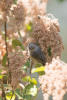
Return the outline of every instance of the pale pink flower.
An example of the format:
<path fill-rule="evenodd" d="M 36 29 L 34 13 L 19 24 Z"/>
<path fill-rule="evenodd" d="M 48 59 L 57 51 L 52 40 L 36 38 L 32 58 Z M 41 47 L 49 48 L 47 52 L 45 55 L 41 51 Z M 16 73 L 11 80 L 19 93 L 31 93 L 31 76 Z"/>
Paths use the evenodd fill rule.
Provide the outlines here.
<path fill-rule="evenodd" d="M 51 94 L 53 96 L 53 100 L 58 100 L 59 97 L 59 100 L 63 100 L 64 95 L 67 93 L 67 64 L 62 61 L 58 58 L 55 59 L 53 59 L 51 63 L 52 64 L 46 64 L 45 67 L 46 65 L 45 70 L 45 75 L 39 77 L 39 81 L 41 85 L 42 91 L 44 96 L 44 100 L 45 100 L 46 95 L 45 94 L 49 95 L 48 98 Z"/>

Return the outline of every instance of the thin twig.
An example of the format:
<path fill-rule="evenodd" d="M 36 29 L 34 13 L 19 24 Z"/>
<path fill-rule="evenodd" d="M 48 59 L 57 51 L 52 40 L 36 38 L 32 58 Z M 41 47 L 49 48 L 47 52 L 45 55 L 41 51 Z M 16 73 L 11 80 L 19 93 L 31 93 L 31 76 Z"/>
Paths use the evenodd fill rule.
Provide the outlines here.
<path fill-rule="evenodd" d="M 8 54 L 8 50 L 7 39 L 7 23 L 5 21 L 4 25 L 5 35 L 5 39 L 6 51 L 7 56 L 8 66 L 9 68 L 9 61 Z"/>
<path fill-rule="evenodd" d="M 6 51 L 7 58 L 8 70 L 9 70 L 9 60 L 8 54 L 8 50 L 7 37 L 7 22 L 5 20 L 4 27 L 5 35 L 5 39 Z M 8 82 L 11 83 L 11 72 L 9 71 L 8 74 Z"/>

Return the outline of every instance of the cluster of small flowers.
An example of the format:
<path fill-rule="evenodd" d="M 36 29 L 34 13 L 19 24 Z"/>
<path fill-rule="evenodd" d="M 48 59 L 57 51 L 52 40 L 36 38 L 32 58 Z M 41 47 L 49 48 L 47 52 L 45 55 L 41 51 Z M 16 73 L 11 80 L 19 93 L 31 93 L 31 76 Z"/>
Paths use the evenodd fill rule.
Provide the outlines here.
<path fill-rule="evenodd" d="M 39 81 L 41 85 L 42 91 L 44 96 L 44 100 L 48 100 L 49 96 L 52 95 L 53 96 L 53 100 L 59 100 L 57 99 L 62 100 L 63 100 L 64 95 L 67 93 L 67 64 L 62 61 L 58 58 L 55 59 L 54 58 L 50 64 L 46 64 L 45 71 L 45 75 L 39 77 Z M 48 99 L 45 99 L 46 98 Z"/>
<path fill-rule="evenodd" d="M 36 10 L 34 9 L 37 8 L 38 13 L 39 15 L 43 15 L 46 14 L 46 10 L 47 2 L 49 0 L 35 0 L 36 5 L 34 6 L 35 8 L 32 10 Z M 35 16 L 35 12 L 34 11 L 34 16 Z"/>
<path fill-rule="evenodd" d="M 11 84 L 14 89 L 16 88 L 18 84 L 20 79 L 26 74 L 22 71 L 21 70 L 22 65 L 24 65 L 28 58 L 28 57 L 27 53 L 25 56 L 22 51 L 22 53 L 19 52 L 19 53 L 15 51 L 13 53 L 12 50 L 13 50 L 12 45 L 12 39 L 15 39 L 13 38 L 17 39 L 19 38 L 18 31 L 22 31 L 21 30 L 23 31 L 20 33 L 24 34 L 26 32 L 22 32 L 24 31 L 24 27 L 25 19 L 26 17 L 28 21 L 29 19 L 27 18 L 31 18 L 32 19 L 30 16 L 32 11 L 34 8 L 32 10 L 32 6 L 34 3 L 34 5 L 36 4 L 34 0 L 31 0 L 31 3 L 30 0 L 25 0 L 25 3 L 24 0 L 17 0 L 17 2 L 18 3 L 14 4 L 14 0 L 0 0 L 0 24 L 1 28 L 0 26 L 1 33 L 6 30 L 3 29 L 5 29 L 4 25 L 6 21 L 7 26 L 6 29 L 7 40 L 6 38 L 7 45 L 8 47 L 7 46 L 8 51 L 9 65 L 8 70 L 10 70 L 11 74 Z M 2 34 L 0 34 L 1 39 L 0 40 L 1 40 L 0 43 L 0 48 L 1 60 L 0 60 L 2 64 L 2 59 L 6 52 L 6 48 L 5 50 L 6 47 L 5 43 L 5 39 L 2 38 Z M 28 41 L 32 40 L 28 38 L 27 37 L 25 34 L 26 37 L 24 37 L 23 42 L 24 42 L 24 46 L 26 46 L 28 42 Z M 26 7 L 27 5 L 25 4 L 28 4 L 29 9 L 25 9 L 28 7 Z M 37 1 L 39 2 L 41 0 Z M 4 33 L 3 36 L 5 36 Z M 34 15 L 36 15 L 35 13 Z M 0 67 L 1 69 L 1 65 Z M 27 1 L 29 2 L 26 2 Z"/>
<path fill-rule="evenodd" d="M 32 23 L 31 26 L 32 28 L 33 22 L 33 20 L 36 16 L 41 15 L 42 15 L 42 16 L 46 14 L 46 10 L 47 2 L 49 0 L 27 0 L 23 1 L 26 6 L 27 12 L 26 20 L 25 21 L 25 25 L 29 25 L 29 23 Z M 26 44 L 26 45 L 30 43 L 31 42 L 33 41 L 31 40 L 35 41 L 33 37 L 32 36 L 31 32 L 26 30 L 25 28 L 24 30 L 26 34 L 25 37 L 28 37 L 26 38 L 27 40 L 25 44 Z M 36 22 L 36 21 L 35 20 L 35 22 Z M 26 29 L 26 26 L 25 27 Z M 32 30 L 33 32 L 33 29 Z"/>
<path fill-rule="evenodd" d="M 20 2 L 16 5 L 13 5 L 11 9 L 13 20 L 12 18 L 13 24 L 11 21 L 12 26 L 14 26 L 14 28 L 17 27 L 16 30 L 16 31 L 22 29 L 22 28 L 24 24 L 26 15 L 26 11 L 24 6 L 22 2 Z"/>
<path fill-rule="evenodd" d="M 60 56 L 61 56 L 61 54 L 64 48 L 61 37 L 59 34 L 59 30 L 60 32 L 59 28 L 59 24 L 57 19 L 52 16 L 54 15 L 50 15 L 51 16 L 49 17 L 49 15 L 47 15 L 45 16 L 36 16 L 33 21 L 33 30 L 32 35 L 35 42 L 39 44 L 42 50 L 46 56 L 47 60 L 47 62 L 50 62 L 51 61 L 53 57 Z M 50 17 L 52 17 L 51 19 Z"/>
<path fill-rule="evenodd" d="M 23 52 L 19 51 L 18 52 L 10 53 L 9 56 L 9 69 L 11 73 L 11 84 L 13 88 L 13 89 L 17 88 L 17 86 L 19 83 L 22 77 L 23 77 L 27 74 L 22 70 L 23 65 L 27 62 L 28 58 L 27 52 Z"/>
<path fill-rule="evenodd" d="M 8 25 L 7 30 L 8 41 L 9 40 L 11 40 L 11 38 L 18 38 L 19 37 L 18 32 L 19 30 L 20 32 L 23 28 L 24 33 L 23 31 L 21 34 L 25 33 L 24 27 L 23 26 L 25 21 L 26 23 L 24 24 L 26 24 L 28 20 L 29 23 L 30 20 L 28 19 L 32 19 L 32 17 L 30 17 L 33 11 L 31 10 L 34 10 L 34 6 L 35 8 L 35 12 L 37 7 L 38 11 L 39 9 L 38 10 L 39 5 L 42 5 L 40 4 L 45 3 L 45 0 L 44 1 L 42 0 L 43 1 L 37 0 L 38 1 L 34 0 L 24 0 L 26 1 L 21 0 L 17 0 L 17 4 L 14 4 L 14 0 L 0 0 L 0 26 L 1 32 L 5 30 L 3 30 L 4 28 L 3 29 L 4 25 L 4 22 L 7 21 L 7 27 Z M 12 47 L 11 49 L 11 41 L 8 42 L 8 44 L 11 52 Z M 27 40 L 25 44 L 26 44 L 28 40 L 31 40 L 26 38 Z M 33 15 L 36 15 L 36 11 L 35 14 Z M 26 22 L 25 20 L 26 17 Z"/>
<path fill-rule="evenodd" d="M 9 11 L 11 7 L 11 5 L 12 5 L 14 1 L 12 0 L 0 0 L 0 12 L 3 12 L 1 13 L 4 21 L 5 19 L 6 21 L 6 16 L 9 15 Z"/>
<path fill-rule="evenodd" d="M 47 0 L 25 0 L 25 1 L 23 1 L 24 4 L 27 10 L 28 17 L 28 16 L 33 14 L 34 17 L 36 15 L 36 12 L 38 12 L 38 14 L 41 14 L 42 15 L 46 13 L 46 5 L 47 5 Z M 36 10 L 37 9 L 37 10 Z M 35 12 L 34 11 L 35 11 Z M 34 12 L 34 13 L 33 13 Z"/>
<path fill-rule="evenodd" d="M 16 5 L 15 3 L 14 5 L 14 0 L 0 0 L 0 31 L 1 33 L 5 33 L 5 32 L 4 28 L 5 29 L 4 25 L 6 20 L 6 24 L 7 28 L 6 26 L 6 32 L 8 39 L 6 40 L 8 45 L 8 49 L 11 50 L 9 52 L 13 51 L 12 50 L 12 39 L 14 38 L 18 39 L 19 35 L 18 33 L 18 29 L 20 32 L 20 26 L 23 30 L 23 26 L 25 19 L 26 13 L 25 8 L 23 4 L 24 3 L 22 3 L 18 0 Z M 1 57 L 2 59 L 4 55 L 6 50 L 4 51 L 3 48 L 4 46 L 4 50 L 6 46 L 5 43 L 5 39 L 3 38 L 1 38 L 0 45 L 0 51 L 1 53 L 0 54 L 3 56 Z M 0 34 L 0 37 L 4 36 L 4 34 Z M 2 55 L 3 50 L 4 52 L 3 54 Z"/>

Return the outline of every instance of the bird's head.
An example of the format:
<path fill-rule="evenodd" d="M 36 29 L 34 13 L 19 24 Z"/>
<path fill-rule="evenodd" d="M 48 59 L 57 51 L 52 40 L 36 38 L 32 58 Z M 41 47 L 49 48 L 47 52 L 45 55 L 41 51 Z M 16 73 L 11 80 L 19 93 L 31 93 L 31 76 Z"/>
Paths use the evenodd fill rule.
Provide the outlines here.
<path fill-rule="evenodd" d="M 28 46 L 29 50 L 32 51 L 36 48 L 36 44 L 34 43 L 30 43 Z"/>
<path fill-rule="evenodd" d="M 28 48 L 30 54 L 32 54 L 38 47 L 39 46 L 35 43 L 29 43 Z"/>

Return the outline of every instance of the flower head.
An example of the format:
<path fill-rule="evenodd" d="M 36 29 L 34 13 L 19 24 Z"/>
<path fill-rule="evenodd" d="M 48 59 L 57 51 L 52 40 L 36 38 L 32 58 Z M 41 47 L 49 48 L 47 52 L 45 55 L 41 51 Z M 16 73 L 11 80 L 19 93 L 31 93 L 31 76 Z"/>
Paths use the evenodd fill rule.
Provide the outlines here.
<path fill-rule="evenodd" d="M 59 97 L 59 100 L 63 100 L 64 95 L 67 93 L 67 69 L 66 71 L 67 67 L 67 64 L 62 61 L 58 58 L 55 59 L 54 58 L 50 64 L 46 64 L 45 73 L 46 74 L 40 77 L 39 78 L 42 90 L 42 91 L 44 95 L 44 100 L 45 100 L 45 99 L 48 94 L 48 98 L 51 94 L 53 96 L 53 100 L 58 100 Z"/>

